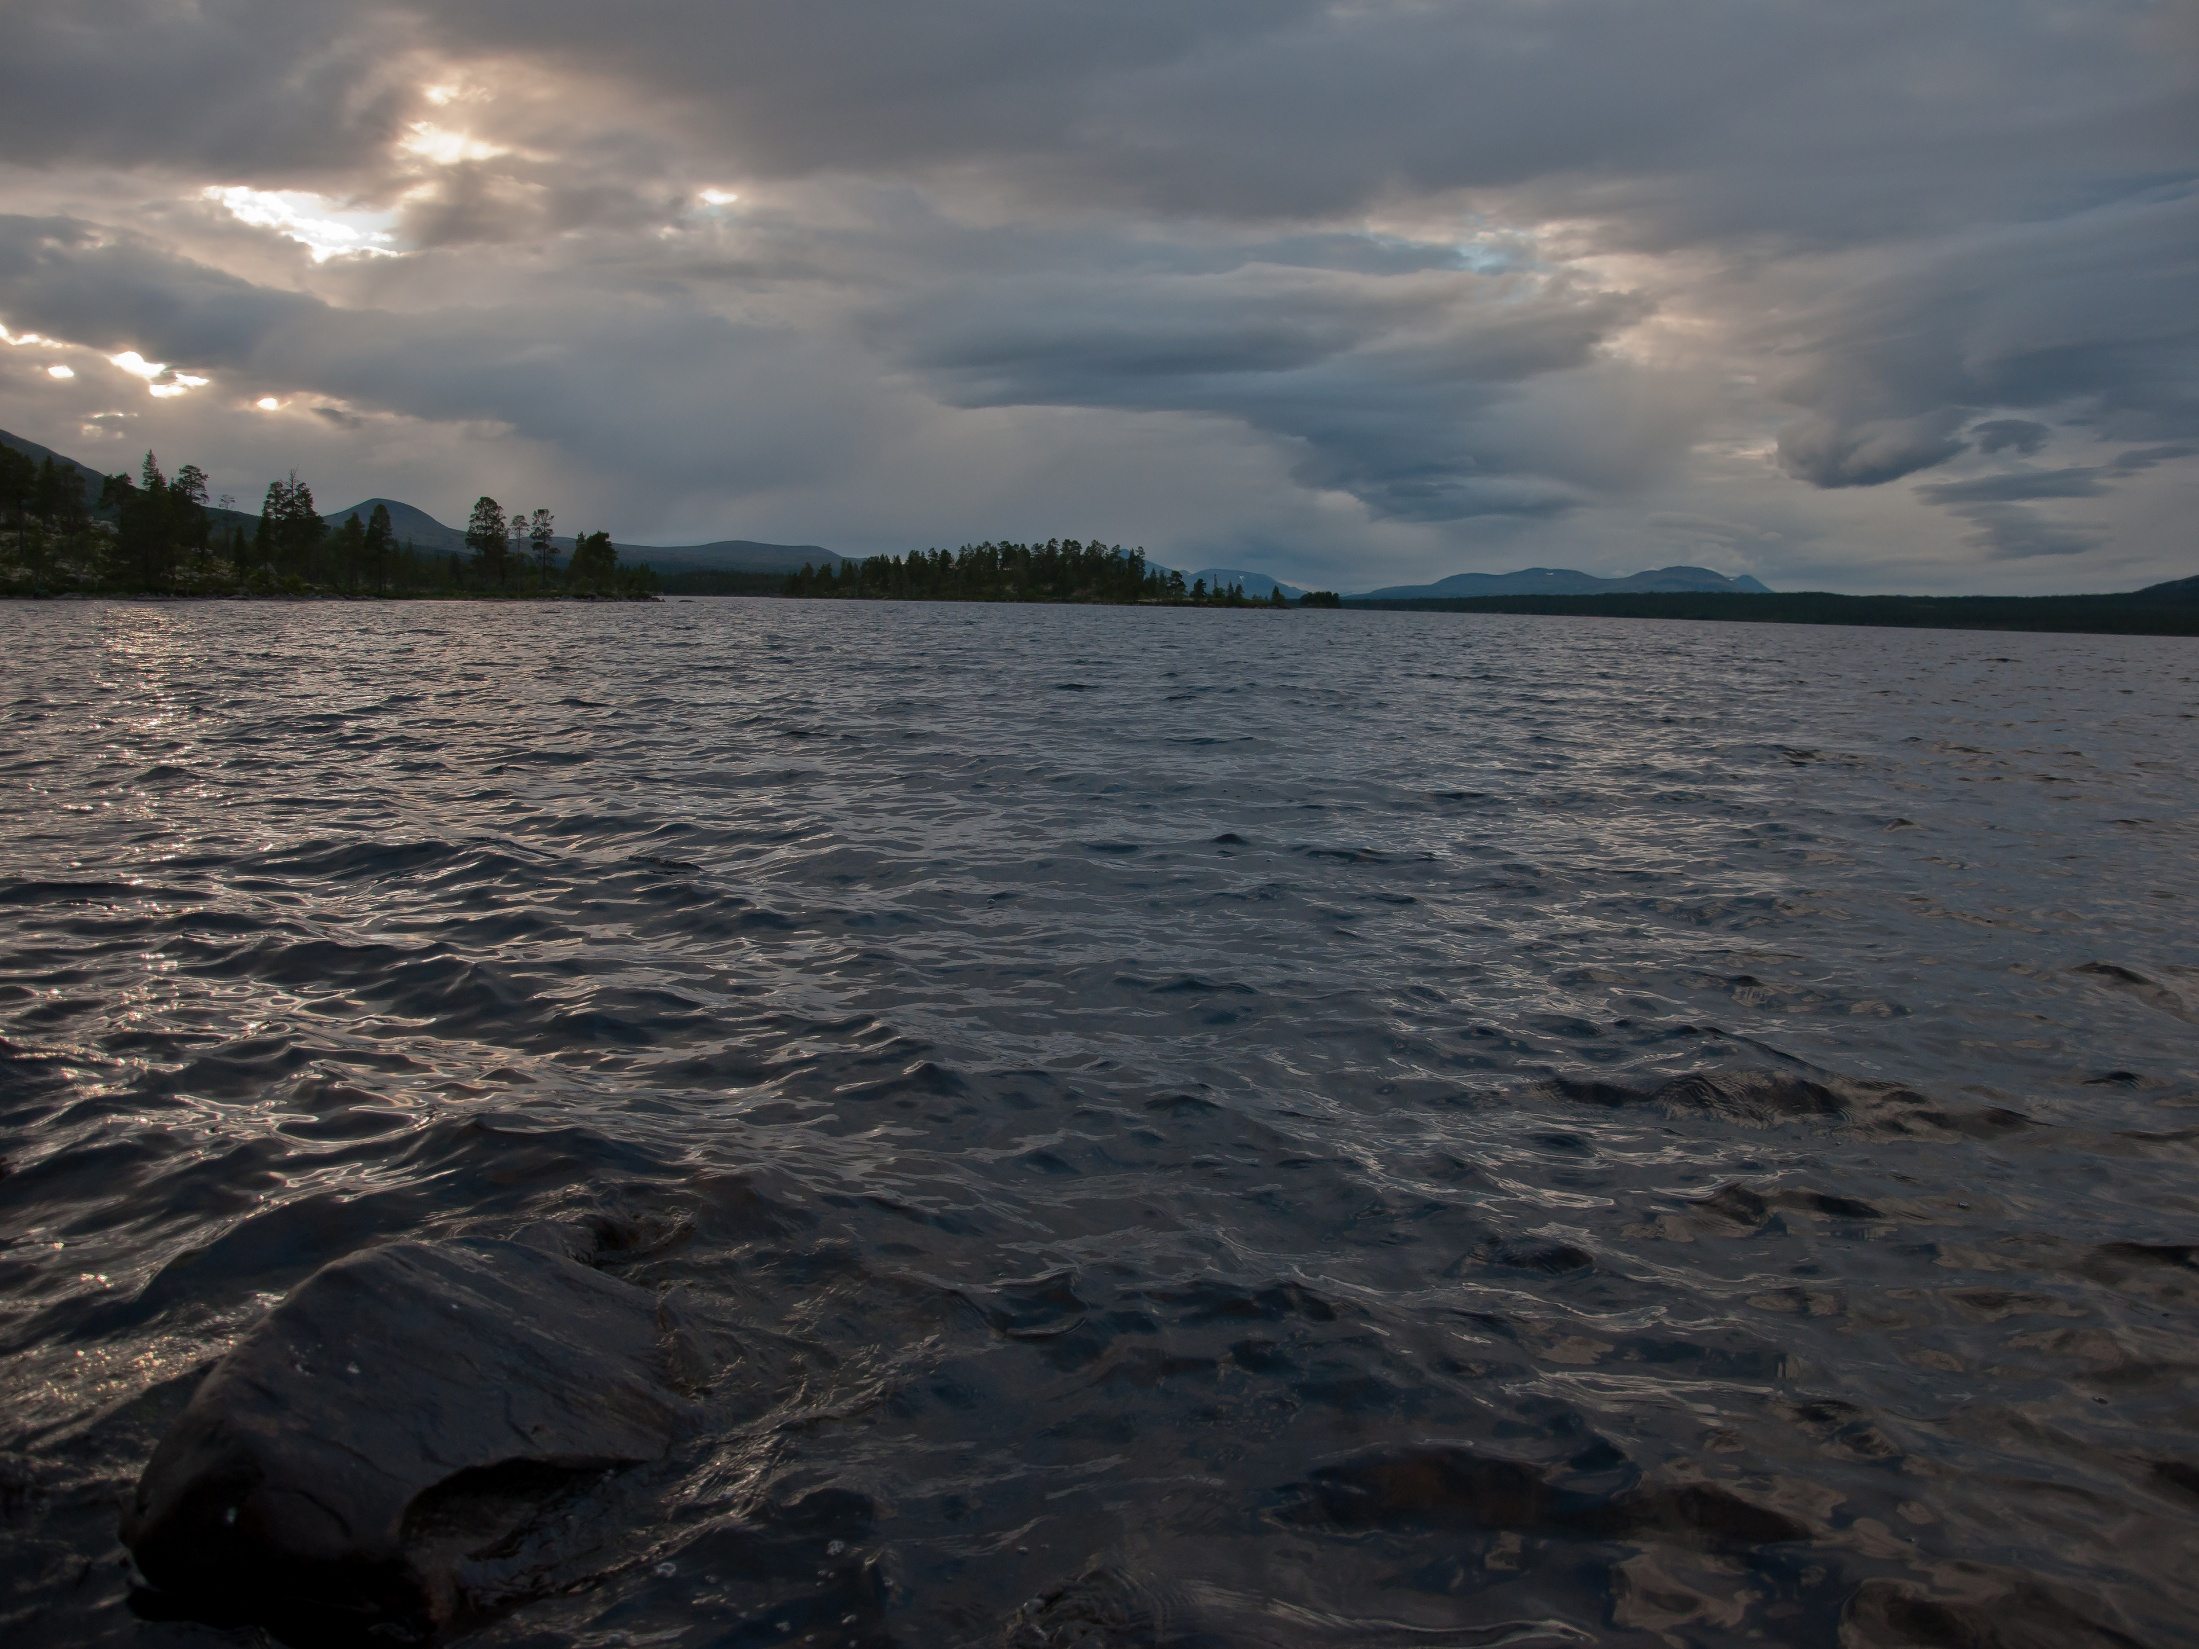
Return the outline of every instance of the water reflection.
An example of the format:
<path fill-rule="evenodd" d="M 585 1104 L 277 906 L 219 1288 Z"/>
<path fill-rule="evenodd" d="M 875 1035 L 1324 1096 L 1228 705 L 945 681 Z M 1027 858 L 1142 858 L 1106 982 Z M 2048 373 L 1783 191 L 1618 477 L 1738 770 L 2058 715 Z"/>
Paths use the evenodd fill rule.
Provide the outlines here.
<path fill-rule="evenodd" d="M 2196 1602 L 2179 1562 L 2199 1515 L 2190 1415 L 2195 1055 L 2193 660 L 2187 642 L 1339 614 L 869 607 L 726 601 L 604 611 L 415 606 L 46 606 L 9 609 L 0 947 L 11 1602 L 29 1642 L 134 1637 L 111 1508 L 203 1365 L 316 1265 L 391 1235 L 495 1234 L 581 1210 L 655 1231 L 618 1268 L 683 1294 L 720 1349 L 713 1424 L 681 1458 L 604 1490 L 602 1551 L 561 1590 L 480 1628 L 484 1642 L 826 1640 L 1339 1642 L 2173 1642 Z"/>

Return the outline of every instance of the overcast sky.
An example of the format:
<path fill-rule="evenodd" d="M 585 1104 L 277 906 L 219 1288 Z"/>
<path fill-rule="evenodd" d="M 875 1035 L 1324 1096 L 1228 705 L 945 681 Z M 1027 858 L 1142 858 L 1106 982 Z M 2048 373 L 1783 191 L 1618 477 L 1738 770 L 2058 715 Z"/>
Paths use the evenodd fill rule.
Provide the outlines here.
<path fill-rule="evenodd" d="M 1343 588 L 1539 564 L 1617 573 L 1687 561 L 1793 588 L 2026 591 L 2125 588 L 2199 568 L 2199 0 L 622 0 L 16 0 L 0 24 L 0 426 L 108 469 L 197 461 L 246 506 L 293 467 L 328 508 L 385 493 L 460 523 L 477 493 L 640 543 L 744 536 L 866 552 L 998 537 L 1100 536 L 1180 566 L 1230 565 Z"/>

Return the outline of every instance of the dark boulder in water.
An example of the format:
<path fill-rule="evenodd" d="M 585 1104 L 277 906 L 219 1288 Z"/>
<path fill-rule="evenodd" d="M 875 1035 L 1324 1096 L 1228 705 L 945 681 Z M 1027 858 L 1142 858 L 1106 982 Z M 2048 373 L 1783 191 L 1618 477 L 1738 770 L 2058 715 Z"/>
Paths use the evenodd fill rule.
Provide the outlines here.
<path fill-rule="evenodd" d="M 1003 1649 L 1181 1649 L 1213 1642 L 1187 1630 L 1172 1630 L 1168 1603 L 1119 1570 L 1096 1561 L 1072 1581 L 1036 1595 L 1019 1609 L 1000 1638 Z"/>
<path fill-rule="evenodd" d="M 341 1259 L 311 1276 L 217 1365 L 152 1456 L 126 1513 L 123 1536 L 164 1612 L 266 1624 L 296 1643 L 420 1638 L 490 1595 L 515 1589 L 509 1551 L 541 1505 L 584 1474 L 662 1457 L 685 1422 L 688 1407 L 667 1382 L 655 1296 L 562 1256 L 516 1242 L 399 1242 Z"/>

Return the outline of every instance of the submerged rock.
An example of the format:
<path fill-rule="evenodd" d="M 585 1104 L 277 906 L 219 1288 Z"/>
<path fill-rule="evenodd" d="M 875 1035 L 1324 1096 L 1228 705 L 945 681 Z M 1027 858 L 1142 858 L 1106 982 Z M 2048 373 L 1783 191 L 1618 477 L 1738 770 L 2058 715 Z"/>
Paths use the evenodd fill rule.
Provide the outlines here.
<path fill-rule="evenodd" d="M 687 1405 L 668 1385 L 655 1297 L 558 1254 L 515 1242 L 398 1242 L 336 1261 L 309 1278 L 217 1365 L 151 1458 L 127 1512 L 122 1536 L 166 1609 L 211 1618 L 260 1621 L 297 1640 L 420 1638 L 489 1594 L 513 1590 L 510 1559 L 535 1511 L 582 1475 L 663 1456 L 686 1419 Z"/>
<path fill-rule="evenodd" d="M 1045 1591 L 1024 1604 L 1009 1622 L 1001 1637 L 1002 1649 L 1160 1649 L 1167 1640 L 1168 1611 L 1163 1601 L 1120 1571 L 1096 1561 L 1072 1581 Z"/>

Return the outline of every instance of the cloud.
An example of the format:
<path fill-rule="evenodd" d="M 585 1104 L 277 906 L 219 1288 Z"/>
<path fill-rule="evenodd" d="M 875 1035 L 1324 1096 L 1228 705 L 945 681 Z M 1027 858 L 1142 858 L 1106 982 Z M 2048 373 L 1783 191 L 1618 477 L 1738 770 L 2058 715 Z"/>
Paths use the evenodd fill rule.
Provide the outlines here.
<path fill-rule="evenodd" d="M 0 171 L 18 215 L 0 221 L 0 321 L 62 342 L 78 380 L 22 370 L 0 382 L 0 422 L 63 445 L 117 381 L 99 356 L 175 364 L 138 415 L 170 447 L 257 465 L 412 463 L 360 489 L 391 492 L 464 461 L 595 486 L 627 534 L 679 520 L 725 534 L 940 536 L 994 499 L 1027 523 L 1101 499 L 1199 543 L 1260 543 L 1311 582 L 1394 581 L 1487 563 L 1641 556 L 1641 528 L 1741 548 L 1767 579 L 1801 556 L 1819 581 L 1898 542 L 1923 581 L 2020 580 L 2034 558 L 2172 567 L 2182 548 L 2166 499 L 2199 469 L 2199 189 L 2192 168 L 2199 48 L 2186 8 L 2119 0 L 1771 7 L 1739 0 L 1481 0 L 1471 7 L 1410 0 L 982 0 L 580 4 L 572 0 L 85 0 L 12 16 L 0 73 Z"/>
<path fill-rule="evenodd" d="M 172 256 L 153 240 L 76 219 L 0 216 L 0 301 L 15 320 L 29 320 L 38 330 L 114 354 L 151 352 L 166 360 L 205 365 L 243 360 L 272 331 L 300 314 L 326 307 L 313 297 L 261 287 L 221 270 Z"/>
<path fill-rule="evenodd" d="M 1957 409 L 1944 409 L 1905 419 L 1875 419 L 1846 425 L 1824 416 L 1805 417 L 1784 426 L 1778 436 L 1778 459 L 1786 472 L 1823 489 L 1881 485 L 1944 462 L 1968 448 L 1953 432 L 1961 420 Z"/>
<path fill-rule="evenodd" d="M 970 294 L 934 294 L 872 322 L 881 338 L 902 340 L 910 361 L 948 402 L 966 406 L 1042 405 L 1199 413 L 1238 421 L 1286 442 L 1292 472 L 1307 487 L 1351 494 L 1377 516 L 1426 521 L 1560 513 L 1584 500 L 1591 487 L 1579 428 L 1536 441 L 1515 417 L 1535 381 L 1592 368 L 1600 345 L 1644 316 L 1640 299 L 1524 277 L 1411 267 L 1390 275 L 1285 266 L 1263 260 L 1224 271 L 1158 277 L 1147 271 L 1032 276 Z"/>
<path fill-rule="evenodd" d="M 1572 209 L 1629 195 L 1642 239 L 1772 228 L 1805 241 L 1894 233 L 2032 210 L 2073 181 L 2130 174 L 2133 155 L 2154 152 L 2133 127 L 2147 119 L 2172 123 L 2190 71 L 2151 6 L 2089 8 L 2076 28 L 2057 4 L 2015 16 L 1985 0 L 1963 0 L 1926 12 L 1888 0 L 1801 9 L 1701 0 L 1658 14 L 1619 0 L 1485 0 L 1469 9 L 1383 0 L 1343 7 L 1302 0 L 1125 0 L 1101 9 L 1070 0 L 847 0 L 826 14 L 792 0 L 736 6 L 640 0 L 613 10 L 532 0 L 405 8 L 423 37 L 457 58 L 502 56 L 526 40 L 535 56 L 658 104 L 699 142 L 721 146 L 763 179 L 845 174 L 914 178 L 976 168 L 1025 199 L 1244 220 L 1346 216 L 1398 195 L 1524 187 Z M 2009 94 L 2013 86 L 2051 94 L 2052 114 Z"/>
<path fill-rule="evenodd" d="M 1974 529 L 1968 538 L 1995 560 L 2019 560 L 2080 555 L 2099 547 L 2101 535 L 2051 521 L 2018 504 L 1989 502 L 1959 507 L 1954 513 L 1971 523 Z"/>
<path fill-rule="evenodd" d="M 2090 498 L 2102 495 L 2101 477 L 2109 472 L 2100 467 L 2073 466 L 2053 470 L 2008 472 L 1960 481 L 1924 484 L 1916 489 L 1918 497 L 1930 503 L 1944 505 L 2011 502 L 2024 500 Z"/>
<path fill-rule="evenodd" d="M 2052 432 L 2046 425 L 2022 419 L 2002 418 L 1982 421 L 1969 431 L 1980 452 L 1988 455 L 2010 450 L 2024 457 L 2035 455 L 2043 446 Z"/>
<path fill-rule="evenodd" d="M 220 204 L 242 223 L 273 229 L 306 247 L 317 262 L 339 255 L 397 255 L 386 226 L 387 214 L 349 214 L 309 192 L 262 191 L 238 186 L 208 186 L 201 194 Z"/>
<path fill-rule="evenodd" d="M 264 288 L 128 238 L 107 239 L 70 220 L 0 219 L 0 299 L 40 329 L 108 347 L 128 339 L 139 372 L 159 372 L 141 351 L 223 370 L 253 388 L 316 391 L 338 422 L 374 411 L 415 419 L 499 423 L 523 438 L 557 444 L 584 461 L 660 478 L 683 478 L 707 467 L 720 483 L 744 477 L 753 485 L 826 472 L 867 420 L 865 410 L 839 393 L 846 379 L 825 350 L 793 335 L 740 324 L 690 304 L 664 301 L 600 316 L 581 293 L 555 286 L 511 293 L 496 310 L 344 308 L 307 295 Z M 728 421 L 719 414 L 727 397 L 772 407 L 769 420 Z"/>
<path fill-rule="evenodd" d="M 248 0 L 192 6 L 167 0 L 81 0 L 65 6 L 18 8 L 8 18 L 6 54 L 0 60 L 0 151 L 17 164 L 191 167 L 300 181 L 349 171 L 372 159 L 399 131 L 415 97 L 404 70 L 418 23 L 398 9 L 325 0 Z"/>
<path fill-rule="evenodd" d="M 1782 533 L 1750 523 L 1685 512 L 1656 512 L 1647 517 L 1648 525 L 1669 533 L 1712 545 L 1728 551 L 1751 547 L 1778 544 L 1785 537 Z"/>
<path fill-rule="evenodd" d="M 1980 231 L 1924 260 L 1897 259 L 1889 270 L 1830 299 L 1810 324 L 1809 361 L 1779 392 L 1811 413 L 1781 434 L 1781 455 L 1790 472 L 1821 487 L 1877 484 L 1948 461 L 1966 449 L 1952 432 L 1978 409 L 2067 407 L 2072 422 L 2118 438 L 2163 439 L 2199 434 L 2199 312 L 2189 300 L 2199 269 L 2199 190 L 2154 192 L 2064 217 Z M 1994 419 L 1977 426 L 1995 450 L 2032 441 L 2030 420 Z"/>
<path fill-rule="evenodd" d="M 2180 442 L 2124 451 L 2116 455 L 2109 468 L 2118 475 L 2136 474 L 2177 459 L 2199 455 L 2199 442 Z"/>

